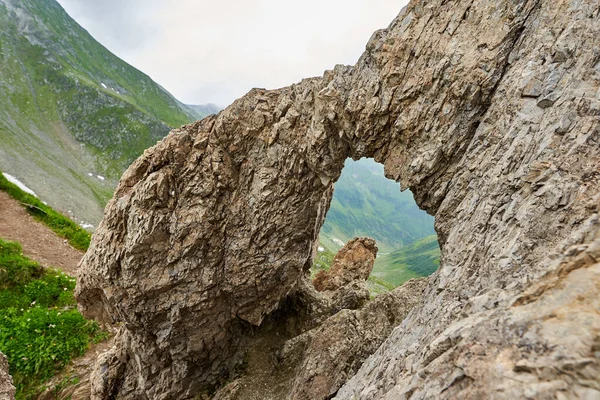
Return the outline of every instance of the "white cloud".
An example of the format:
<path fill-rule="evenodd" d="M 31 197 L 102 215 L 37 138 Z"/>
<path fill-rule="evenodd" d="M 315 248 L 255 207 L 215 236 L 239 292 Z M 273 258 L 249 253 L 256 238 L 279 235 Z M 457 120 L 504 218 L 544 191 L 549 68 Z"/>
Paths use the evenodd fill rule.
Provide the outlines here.
<path fill-rule="evenodd" d="M 98 40 L 120 57 L 146 73 L 184 102 L 197 104 L 212 102 L 225 105 L 254 87 L 276 88 L 294 83 L 305 77 L 320 75 L 337 64 L 352 64 L 356 62 L 373 31 L 387 26 L 405 4 L 407 0 L 311 0 L 288 2 L 273 0 L 223 0 L 219 2 L 203 0 L 58 0 L 68 12 Z"/>

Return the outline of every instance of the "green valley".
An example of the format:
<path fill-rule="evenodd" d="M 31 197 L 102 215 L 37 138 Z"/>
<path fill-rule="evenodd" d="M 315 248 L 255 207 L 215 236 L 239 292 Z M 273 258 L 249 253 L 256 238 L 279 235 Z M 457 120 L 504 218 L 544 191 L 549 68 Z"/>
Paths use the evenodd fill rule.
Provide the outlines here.
<path fill-rule="evenodd" d="M 356 162 L 349 159 L 346 163 L 341 176 L 335 184 L 334 194 L 326 220 L 321 230 L 321 241 L 330 249 L 337 249 L 341 248 L 340 241 L 344 243 L 357 236 L 369 236 L 375 239 L 382 253 L 387 253 L 393 251 L 424 237 L 435 234 L 433 223 L 434 219 L 417 206 L 410 191 L 400 192 L 398 183 L 385 178 L 382 165 L 377 163 L 371 159 L 362 159 Z"/>
<path fill-rule="evenodd" d="M 428 276 L 437 270 L 440 260 L 440 250 L 436 235 L 432 235 L 417 241 L 405 247 L 391 253 L 381 255 L 377 260 L 371 275 L 396 287 L 410 279 L 418 277 Z"/>
<path fill-rule="evenodd" d="M 434 219 L 418 207 L 410 191 L 401 192 L 398 183 L 385 178 L 382 165 L 371 159 L 363 159 L 356 161 L 348 159 L 341 175 L 334 187 L 334 196 L 319 238 L 322 251 L 318 253 L 313 270 L 327 269 L 327 262 L 333 258 L 333 254 L 352 238 L 360 236 L 369 236 L 377 241 L 379 252 L 370 281 L 370 286 L 389 289 L 400 285 L 411 278 L 427 276 L 434 272 L 439 264 L 439 248 L 434 228 Z"/>

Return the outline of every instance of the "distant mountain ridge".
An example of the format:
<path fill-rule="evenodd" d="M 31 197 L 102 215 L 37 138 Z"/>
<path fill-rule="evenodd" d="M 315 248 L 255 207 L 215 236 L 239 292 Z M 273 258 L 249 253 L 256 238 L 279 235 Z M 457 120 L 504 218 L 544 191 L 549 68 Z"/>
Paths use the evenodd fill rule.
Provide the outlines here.
<path fill-rule="evenodd" d="M 111 195 L 115 183 L 127 166 L 145 150 L 163 137 L 173 128 L 193 121 L 206 115 L 199 106 L 189 107 L 180 102 L 146 75 L 118 58 L 95 40 L 69 16 L 55 0 L 0 0 L 0 78 L 0 169 L 18 177 L 55 208 L 74 214 L 79 219 L 97 223 L 101 218 L 104 205 Z"/>
<path fill-rule="evenodd" d="M 210 104 L 198 105 L 185 105 L 188 107 L 193 110 L 193 111 L 199 115 L 204 116 L 215 114 L 216 114 L 222 110 L 224 108 L 212 103 L 208 103 Z"/>

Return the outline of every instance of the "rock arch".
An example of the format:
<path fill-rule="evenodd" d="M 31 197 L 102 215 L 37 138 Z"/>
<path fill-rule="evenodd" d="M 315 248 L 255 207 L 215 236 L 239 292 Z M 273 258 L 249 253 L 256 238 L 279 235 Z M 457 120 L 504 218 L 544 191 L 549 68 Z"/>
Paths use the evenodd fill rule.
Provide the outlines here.
<path fill-rule="evenodd" d="M 100 397 L 145 398 L 189 398 L 206 385 L 213 384 L 238 362 L 246 328 L 260 323 L 300 286 L 310 264 L 312 250 L 331 198 L 332 183 L 339 177 L 345 158 L 371 157 L 385 165 L 386 175 L 412 190 L 419 205 L 434 216 L 442 250 L 442 267 L 431 279 L 422 301 L 358 375 L 338 392 L 341 399 L 354 395 L 378 399 L 386 393 L 418 393 L 426 385 L 441 396 L 445 384 L 454 385 L 453 373 L 440 364 L 431 378 L 414 377 L 414 372 L 431 364 L 458 343 L 459 330 L 471 330 L 476 343 L 477 319 L 490 320 L 490 309 L 502 314 L 512 298 L 554 269 L 568 245 L 590 243 L 597 238 L 598 186 L 598 60 L 593 50 L 595 37 L 599 37 L 598 11 L 592 4 L 542 1 L 413 1 L 386 30 L 376 32 L 355 67 L 339 66 L 321 76 L 278 90 L 255 89 L 219 114 L 176 130 L 137 160 L 124 175 L 79 270 L 78 299 L 85 315 L 123 322 L 115 347 L 100 360 L 94 393 Z M 372 386 L 375 372 L 388 366 L 385 384 Z M 466 390 L 478 381 L 464 378 L 453 390 Z"/>

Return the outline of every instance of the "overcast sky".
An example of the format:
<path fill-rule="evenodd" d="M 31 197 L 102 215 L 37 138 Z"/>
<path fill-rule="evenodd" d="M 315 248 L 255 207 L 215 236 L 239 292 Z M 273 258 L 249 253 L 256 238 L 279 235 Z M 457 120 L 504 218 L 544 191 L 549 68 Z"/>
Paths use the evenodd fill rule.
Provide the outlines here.
<path fill-rule="evenodd" d="M 224 107 L 254 87 L 277 88 L 294 83 L 305 77 L 318 76 L 336 64 L 355 64 L 372 33 L 378 29 L 387 27 L 408 0 L 308 0 L 300 1 L 268 0 L 57 0 L 71 16 L 112 52 L 150 76 L 180 100 L 189 104 L 215 103 Z"/>

